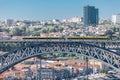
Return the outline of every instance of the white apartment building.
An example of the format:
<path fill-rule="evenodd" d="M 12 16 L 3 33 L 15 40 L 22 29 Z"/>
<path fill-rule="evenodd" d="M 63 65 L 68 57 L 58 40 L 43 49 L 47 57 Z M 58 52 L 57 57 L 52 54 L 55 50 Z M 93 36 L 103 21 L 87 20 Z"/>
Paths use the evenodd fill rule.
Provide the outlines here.
<path fill-rule="evenodd" d="M 120 14 L 115 14 L 117 15 L 112 15 L 112 20 L 113 24 L 120 24 Z"/>
<path fill-rule="evenodd" d="M 66 19 L 63 19 L 63 22 L 69 22 L 72 23 L 70 22 L 79 23 L 83 20 L 82 19 L 81 17 L 76 17 L 78 16 Z"/>

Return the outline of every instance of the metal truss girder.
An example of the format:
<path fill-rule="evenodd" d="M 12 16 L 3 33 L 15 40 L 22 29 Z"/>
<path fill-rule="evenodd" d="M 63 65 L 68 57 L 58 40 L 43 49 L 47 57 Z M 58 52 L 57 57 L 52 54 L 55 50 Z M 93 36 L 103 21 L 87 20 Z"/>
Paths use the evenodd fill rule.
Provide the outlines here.
<path fill-rule="evenodd" d="M 98 46 L 102 48 L 102 47 L 107 49 L 112 50 L 119 52 L 120 52 L 119 49 L 120 51 L 120 41 L 105 40 L 78 40 L 80 39 L 74 40 L 51 40 L 47 39 L 49 40 L 0 40 L 0 50 L 7 51 L 11 51 L 11 50 L 16 48 L 21 47 L 28 45 L 31 46 L 29 45 L 37 44 L 45 42 L 80 42 L 89 44 Z"/>
<path fill-rule="evenodd" d="M 44 43 L 43 43 L 35 45 L 32 46 L 32 45 L 21 48 L 19 48 L 16 50 L 12 52 L 8 53 L 5 54 L 0 56 L 0 73 L 1 73 L 18 63 L 24 60 L 32 57 L 35 56 L 47 53 L 56 53 L 54 52 L 61 53 L 75 53 L 81 55 L 83 55 L 97 59 L 104 62 L 105 63 L 111 66 L 117 70 L 119 70 L 120 68 L 120 55 L 117 54 L 117 53 L 107 50 L 107 49 L 92 45 L 83 43 L 81 42 L 56 42 L 58 43 L 54 42 L 46 42 Z"/>

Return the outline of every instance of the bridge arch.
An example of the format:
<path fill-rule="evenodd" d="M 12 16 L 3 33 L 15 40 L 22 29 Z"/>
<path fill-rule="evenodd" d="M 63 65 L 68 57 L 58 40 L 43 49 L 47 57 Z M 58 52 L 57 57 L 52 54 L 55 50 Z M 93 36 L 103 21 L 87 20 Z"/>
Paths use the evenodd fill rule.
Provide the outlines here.
<path fill-rule="evenodd" d="M 56 42 L 58 43 L 54 42 L 44 42 L 46 43 L 42 43 L 35 45 L 27 46 L 19 48 L 16 50 L 5 54 L 0 56 L 0 73 L 1 73 L 18 63 L 29 58 L 34 57 L 38 55 L 49 53 L 74 53 L 80 55 L 82 55 L 92 58 L 99 60 L 107 64 L 112 67 L 118 71 L 119 71 L 120 67 L 120 55 L 119 55 L 116 53 L 103 48 L 97 46 L 91 45 L 85 43 L 77 42 Z"/>

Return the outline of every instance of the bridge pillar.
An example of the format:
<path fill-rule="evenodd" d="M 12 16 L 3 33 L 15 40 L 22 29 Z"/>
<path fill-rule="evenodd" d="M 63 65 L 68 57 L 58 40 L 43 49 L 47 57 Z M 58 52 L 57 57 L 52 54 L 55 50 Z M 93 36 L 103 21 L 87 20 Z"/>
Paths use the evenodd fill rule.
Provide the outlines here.
<path fill-rule="evenodd" d="M 36 76 L 36 80 L 38 80 L 38 62 L 37 57 L 35 57 L 36 69 L 36 73 L 37 71 Z"/>
<path fill-rule="evenodd" d="M 95 75 L 95 60 L 93 60 L 93 75 Z"/>
<path fill-rule="evenodd" d="M 85 71 L 86 79 L 88 80 L 88 57 L 85 58 L 86 67 Z"/>
<path fill-rule="evenodd" d="M 41 59 L 39 59 L 40 61 L 40 68 L 42 68 Z"/>

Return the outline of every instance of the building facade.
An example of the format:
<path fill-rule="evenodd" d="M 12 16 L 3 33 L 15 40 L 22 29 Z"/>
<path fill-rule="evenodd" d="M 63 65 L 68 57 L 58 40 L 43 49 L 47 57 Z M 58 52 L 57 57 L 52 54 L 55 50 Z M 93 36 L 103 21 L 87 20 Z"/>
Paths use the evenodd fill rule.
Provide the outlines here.
<path fill-rule="evenodd" d="M 115 24 L 120 24 L 120 14 L 115 14 L 117 15 L 112 15 L 112 23 Z"/>
<path fill-rule="evenodd" d="M 6 22 L 7 26 L 13 26 L 14 24 L 14 20 L 12 19 L 7 19 Z"/>
<path fill-rule="evenodd" d="M 64 18 L 62 22 L 69 23 L 78 23 L 82 22 L 82 17 L 75 16 L 75 17 L 65 19 Z"/>
<path fill-rule="evenodd" d="M 38 79 L 39 77 L 39 80 L 54 80 L 55 76 L 54 69 L 50 68 L 40 68 L 39 70 L 38 68 L 37 75 Z"/>
<path fill-rule="evenodd" d="M 99 13 L 98 9 L 93 6 L 86 5 L 88 6 L 84 6 L 84 14 L 83 12 L 84 16 L 84 20 L 83 18 L 84 22 L 84 26 L 87 26 L 85 27 L 90 26 L 94 26 L 98 25 L 99 17 Z"/>

